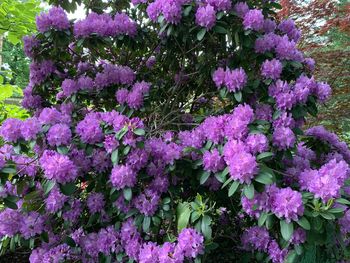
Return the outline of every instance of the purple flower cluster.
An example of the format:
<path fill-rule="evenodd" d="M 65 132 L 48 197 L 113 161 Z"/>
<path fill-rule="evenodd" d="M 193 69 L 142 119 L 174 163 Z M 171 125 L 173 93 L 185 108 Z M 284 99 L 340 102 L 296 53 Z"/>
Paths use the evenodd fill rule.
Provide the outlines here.
<path fill-rule="evenodd" d="M 203 155 L 203 166 L 204 170 L 215 173 L 219 171 L 224 169 L 225 165 L 225 163 L 222 157 L 217 149 L 215 149 L 211 151 L 212 152 L 206 151 Z"/>
<path fill-rule="evenodd" d="M 247 83 L 247 76 L 244 70 L 241 68 L 233 70 L 229 70 L 229 69 L 224 70 L 223 68 L 218 68 L 214 73 L 212 78 L 218 88 L 221 88 L 224 84 L 230 92 L 235 92 L 241 90 Z"/>
<path fill-rule="evenodd" d="M 344 160 L 338 161 L 334 159 L 327 163 L 322 166 L 319 170 L 315 170 L 309 169 L 302 172 L 299 177 L 299 181 L 301 189 L 307 190 L 314 194 L 316 198 L 321 198 L 325 202 L 332 198 L 336 198 L 340 196 L 340 188 L 344 185 L 345 179 L 349 177 L 350 167 Z"/>
<path fill-rule="evenodd" d="M 66 145 L 70 144 L 72 135 L 71 131 L 69 126 L 65 124 L 54 124 L 49 130 L 47 134 L 47 140 L 49 145 L 51 146 L 55 146 Z"/>
<path fill-rule="evenodd" d="M 271 239 L 270 235 L 266 229 L 261 227 L 253 226 L 244 232 L 242 237 L 242 241 L 244 249 L 249 250 L 256 250 L 268 253 L 269 256 L 273 263 L 283 263 L 288 253 L 288 249 L 281 249 L 276 241 L 276 240 Z"/>
<path fill-rule="evenodd" d="M 254 9 L 246 12 L 243 19 L 243 25 L 245 30 L 251 29 L 254 30 L 259 31 L 263 28 L 264 24 L 264 15 L 263 15 L 261 10 L 255 9 Z"/>
<path fill-rule="evenodd" d="M 24 52 L 27 57 L 32 58 L 34 57 L 34 53 L 33 49 L 34 49 L 40 45 L 40 41 L 33 35 L 34 36 L 27 36 L 23 37 Z"/>
<path fill-rule="evenodd" d="M 268 78 L 275 80 L 279 78 L 282 72 L 282 64 L 279 60 L 275 59 L 271 59 L 273 60 L 267 60 L 262 64 L 261 69 L 261 73 L 263 77 Z"/>
<path fill-rule="evenodd" d="M 214 9 L 214 7 L 209 4 L 205 6 L 203 6 L 198 8 L 196 12 L 196 23 L 201 26 L 207 28 L 205 29 L 209 30 L 215 25 L 216 19 L 216 13 Z"/>
<path fill-rule="evenodd" d="M 135 185 L 136 181 L 136 174 L 130 166 L 126 165 L 116 165 L 112 170 L 111 176 L 110 179 L 113 186 L 117 189 L 122 189 L 126 187 L 132 187 Z"/>
<path fill-rule="evenodd" d="M 309 129 L 305 132 L 306 135 L 314 137 L 329 144 L 333 149 L 334 150 L 343 156 L 344 160 L 346 160 L 349 164 L 350 162 L 350 151 L 346 143 L 345 142 L 341 142 L 337 135 L 328 131 L 322 126 L 316 126 Z"/>
<path fill-rule="evenodd" d="M 65 183 L 74 181 L 78 175 L 78 170 L 74 163 L 66 156 L 50 150 L 45 150 L 40 160 L 40 165 L 44 171 L 44 175 L 47 179 L 51 179 L 55 180 L 60 183 Z"/>
<path fill-rule="evenodd" d="M 137 24 L 132 20 L 124 13 L 117 13 L 114 18 L 107 14 L 99 14 L 92 12 L 83 20 L 77 21 L 74 25 L 74 33 L 77 38 L 85 37 L 89 37 L 90 35 L 94 33 L 101 37 L 105 37 L 109 36 L 114 37 L 118 35 L 127 35 L 132 37 L 136 35 L 137 29 Z"/>
<path fill-rule="evenodd" d="M 117 90 L 116 94 L 116 98 L 119 104 L 122 104 L 127 103 L 127 105 L 131 108 L 135 109 L 139 109 L 142 107 L 145 94 L 149 93 L 150 87 L 150 83 L 148 83 L 143 81 L 141 82 L 136 82 L 133 86 L 130 92 L 126 89 L 121 89 Z"/>
<path fill-rule="evenodd" d="M 38 31 L 43 33 L 51 28 L 59 30 L 64 30 L 69 28 L 70 24 L 66 14 L 64 10 L 60 7 L 53 7 L 47 12 L 49 13 L 42 13 L 38 16 L 36 18 L 36 22 Z"/>
<path fill-rule="evenodd" d="M 30 65 L 30 74 L 29 79 L 30 77 L 30 83 L 33 85 L 38 85 L 42 83 L 50 74 L 54 72 L 56 68 L 54 64 L 51 60 L 44 60 L 40 62 L 32 62 Z"/>
<path fill-rule="evenodd" d="M 180 22 L 182 15 L 182 5 L 187 3 L 190 1 L 186 0 L 156 0 L 148 5 L 147 10 L 146 10 L 149 17 L 152 21 L 156 22 L 159 16 L 162 14 L 164 18 L 168 23 L 177 24 Z"/>
<path fill-rule="evenodd" d="M 130 68 L 126 66 L 113 65 L 111 64 L 106 63 L 102 65 L 103 70 L 102 71 L 102 72 L 96 74 L 95 83 L 98 89 L 102 89 L 103 88 L 111 85 L 122 84 L 127 84 L 129 85 L 133 83 L 135 79 L 135 75 L 134 71 Z"/>
<path fill-rule="evenodd" d="M 84 119 L 77 124 L 76 128 L 76 132 L 80 137 L 83 142 L 91 144 L 97 143 L 102 141 L 103 139 L 103 132 L 100 126 L 101 121 L 98 114 L 91 113 L 91 114 L 86 115 Z"/>

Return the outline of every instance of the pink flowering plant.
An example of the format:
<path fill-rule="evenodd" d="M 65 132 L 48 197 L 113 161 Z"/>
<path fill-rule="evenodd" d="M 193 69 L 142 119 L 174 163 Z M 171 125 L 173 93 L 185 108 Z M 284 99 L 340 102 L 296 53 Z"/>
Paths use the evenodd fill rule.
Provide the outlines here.
<path fill-rule="evenodd" d="M 23 106 L 32 114 L 27 120 L 7 119 L 1 126 L 0 133 L 5 143 L 0 149 L 1 198 L 4 208 L 0 213 L 1 252 L 25 246 L 31 250 L 29 262 L 141 262 L 145 263 L 196 262 L 311 262 L 310 258 L 323 262 L 337 262 L 347 259 L 350 228 L 349 174 L 350 152 L 345 143 L 322 127 L 303 128 L 307 115 L 317 115 L 317 107 L 331 96 L 331 88 L 325 83 L 317 82 L 312 75 L 315 63 L 296 48 L 301 34 L 290 18 L 278 23 L 272 14 L 281 6 L 273 1 L 189 0 L 133 0 L 115 4 L 103 2 L 88 7 L 86 19 L 69 21 L 64 8 L 57 6 L 37 16 L 38 34 L 24 38 L 25 53 L 31 58 L 30 82 L 24 93 Z M 68 11 L 73 6 L 67 1 L 57 1 Z"/>

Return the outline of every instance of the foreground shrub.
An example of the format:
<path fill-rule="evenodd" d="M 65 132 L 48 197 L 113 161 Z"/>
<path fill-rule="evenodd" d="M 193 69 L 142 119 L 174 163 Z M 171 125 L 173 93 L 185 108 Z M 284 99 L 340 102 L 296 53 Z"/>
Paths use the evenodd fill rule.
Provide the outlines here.
<path fill-rule="evenodd" d="M 238 2 L 209 0 L 204 2 L 157 0 L 153 2 L 120 3 L 118 7 L 111 4 L 107 13 L 91 13 L 83 20 L 69 22 L 63 8 L 55 7 L 37 17 L 38 34 L 25 38 L 26 53 L 32 60 L 29 85 L 25 90 L 23 106 L 32 112 L 32 117 L 24 121 L 8 118 L 2 125 L 0 132 L 6 143 L 1 149 L 1 195 L 5 208 L 0 214 L 0 230 L 3 250 L 25 245 L 33 249 L 29 262 L 202 262 L 249 262 L 256 261 L 289 262 L 317 260 L 333 262 L 347 258 L 347 248 L 349 191 L 348 186 L 350 152 L 345 144 L 322 127 L 315 127 L 303 132 L 302 127 L 308 114 L 317 115 L 317 103 L 324 103 L 332 93 L 328 84 L 317 82 L 312 76 L 314 62 L 295 48 L 301 33 L 290 19 L 276 24 L 273 8 L 280 6 L 272 1 L 258 1 Z"/>

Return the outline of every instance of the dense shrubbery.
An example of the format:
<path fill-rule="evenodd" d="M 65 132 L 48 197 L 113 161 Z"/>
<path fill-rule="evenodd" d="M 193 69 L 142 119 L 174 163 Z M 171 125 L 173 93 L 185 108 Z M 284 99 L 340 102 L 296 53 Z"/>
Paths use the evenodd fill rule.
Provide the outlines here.
<path fill-rule="evenodd" d="M 86 19 L 74 22 L 68 20 L 62 8 L 56 7 L 37 17 L 38 34 L 24 38 L 25 51 L 32 60 L 29 85 L 25 90 L 23 106 L 34 114 L 28 120 L 6 119 L 0 131 L 6 143 L 1 149 L 1 195 L 5 208 L 0 214 L 0 233 L 2 237 L 2 250 L 24 245 L 34 249 L 30 257 L 31 262 L 179 262 L 238 262 L 269 261 L 335 262 L 349 257 L 346 247 L 350 216 L 347 210 L 349 193 L 348 182 L 350 151 L 338 138 L 321 127 L 315 127 L 304 132 L 302 128 L 306 115 L 317 115 L 317 103 L 324 103 L 330 95 L 330 86 L 316 82 L 312 76 L 313 61 L 305 57 L 295 46 L 301 34 L 290 19 L 277 24 L 272 17 L 279 4 L 269 1 L 232 2 L 228 0 L 210 0 L 199 2 L 180 0 L 157 0 L 153 2 L 137 1 L 108 6 L 110 13 L 90 13 Z"/>

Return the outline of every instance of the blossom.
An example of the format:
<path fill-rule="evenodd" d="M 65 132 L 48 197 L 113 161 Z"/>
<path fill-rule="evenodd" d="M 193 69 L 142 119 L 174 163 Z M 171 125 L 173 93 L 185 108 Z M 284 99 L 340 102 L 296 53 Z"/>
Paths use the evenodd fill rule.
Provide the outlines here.
<path fill-rule="evenodd" d="M 45 221 L 44 217 L 42 216 L 37 212 L 32 211 L 23 217 L 23 222 L 21 225 L 20 229 L 19 229 L 21 234 L 25 239 L 29 239 L 29 238 L 42 233 L 44 231 Z"/>
<path fill-rule="evenodd" d="M 273 145 L 277 147 L 280 150 L 285 150 L 292 147 L 295 143 L 295 136 L 293 132 L 290 128 L 286 127 L 276 127 L 273 133 Z"/>
<path fill-rule="evenodd" d="M 224 69 L 222 68 L 218 68 L 218 69 L 214 71 L 212 78 L 215 83 L 216 87 L 219 88 L 223 85 L 225 84 L 225 78 L 226 74 Z"/>
<path fill-rule="evenodd" d="M 136 181 L 136 174 L 129 165 L 116 165 L 112 170 L 112 172 L 110 178 L 112 185 L 119 190 L 120 189 L 127 187 L 132 187 L 135 185 Z"/>
<path fill-rule="evenodd" d="M 216 13 L 214 9 L 214 7 L 209 4 L 205 6 L 203 6 L 198 8 L 196 12 L 196 23 L 201 26 L 207 28 L 205 29 L 210 30 L 214 25 L 216 21 Z"/>
<path fill-rule="evenodd" d="M 22 137 L 21 127 L 22 123 L 19 119 L 9 118 L 2 123 L 2 124 L 0 128 L 0 135 L 8 142 L 15 142 Z"/>
<path fill-rule="evenodd" d="M 105 203 L 104 197 L 102 193 L 91 193 L 88 197 L 87 201 L 87 205 L 91 214 L 95 213 L 100 212 L 103 210 Z"/>
<path fill-rule="evenodd" d="M 45 209 L 50 213 L 55 213 L 59 211 L 63 206 L 64 204 L 68 199 L 68 197 L 62 194 L 57 187 L 54 187 L 50 192 L 48 196 L 45 200 Z"/>
<path fill-rule="evenodd" d="M 156 211 L 158 207 L 158 204 L 160 200 L 160 197 L 158 193 L 148 189 L 143 193 L 142 193 L 134 199 L 134 206 L 143 214 L 147 216 L 153 216 Z"/>
<path fill-rule="evenodd" d="M 101 142 L 103 138 L 103 134 L 102 130 L 100 126 L 100 121 L 96 115 L 87 115 L 84 119 L 77 124 L 76 129 L 77 134 L 80 135 L 82 141 L 86 143 L 95 144 L 93 143 Z"/>
<path fill-rule="evenodd" d="M 292 220 L 297 221 L 299 216 L 303 216 L 304 208 L 301 193 L 293 190 L 289 187 L 285 188 L 277 189 L 277 191 L 271 194 L 270 201 L 271 210 L 276 216 L 280 218 L 284 218 L 288 224 Z"/>
<path fill-rule="evenodd" d="M 246 30 L 250 29 L 258 31 L 262 29 L 264 24 L 264 17 L 261 10 L 255 9 L 251 10 L 249 10 L 244 16 L 243 21 L 244 29 Z"/>
<path fill-rule="evenodd" d="M 62 8 L 60 7 L 53 7 L 47 12 L 49 13 L 42 13 L 38 16 L 36 18 L 36 22 L 39 33 L 40 32 L 44 33 L 44 32 L 49 30 L 51 27 L 60 30 L 64 30 L 69 28 L 70 24 L 66 14 Z"/>
<path fill-rule="evenodd" d="M 5 208 L 4 210 L 0 212 L 0 236 L 2 237 L 6 235 L 10 237 L 12 237 L 19 231 L 22 224 L 23 217 L 19 211 L 8 208 Z"/>
<path fill-rule="evenodd" d="M 248 11 L 249 11 L 249 7 L 248 7 L 247 3 L 243 2 L 239 2 L 234 5 L 234 10 L 237 14 L 239 17 L 243 18 Z"/>
<path fill-rule="evenodd" d="M 271 241 L 268 248 L 268 252 L 269 256 L 273 263 L 283 263 L 288 253 L 288 250 L 286 249 L 280 249 L 279 245 L 278 244 L 274 239 L 273 241 Z"/>
<path fill-rule="evenodd" d="M 178 237 L 178 243 L 176 247 L 178 249 L 182 251 L 185 257 L 189 257 L 196 258 L 197 254 L 201 254 L 204 252 L 203 241 L 203 236 L 200 235 L 196 230 L 189 228 L 183 228 Z"/>
<path fill-rule="evenodd" d="M 275 59 L 271 59 L 273 60 L 265 60 L 261 67 L 261 73 L 265 78 L 278 79 L 280 76 L 282 72 L 282 64 L 279 60 Z"/>
<path fill-rule="evenodd" d="M 47 136 L 47 140 L 49 144 L 49 145 L 53 146 L 68 145 L 71 141 L 72 134 L 69 126 L 65 124 L 54 124 L 49 130 Z"/>
<path fill-rule="evenodd" d="M 150 242 L 148 242 L 144 244 L 143 245 L 139 252 L 139 262 L 142 263 L 150 263 L 157 262 L 158 260 L 158 247 L 156 243 Z"/>
<path fill-rule="evenodd" d="M 60 183 L 65 183 L 73 181 L 78 176 L 78 172 L 77 168 L 74 163 L 70 160 L 68 156 L 60 154 L 54 151 L 49 150 L 45 150 L 40 160 L 40 164 L 44 171 L 44 176 L 48 179 L 53 179 Z"/>
<path fill-rule="evenodd" d="M 230 70 L 226 70 L 225 75 L 225 84 L 228 90 L 232 92 L 235 92 L 242 89 L 246 84 L 247 82 L 247 76 L 245 72 L 242 68 L 238 68 L 240 69 Z"/>
<path fill-rule="evenodd" d="M 247 145 L 249 149 L 252 154 L 261 153 L 268 150 L 269 143 L 267 138 L 265 135 L 261 134 L 250 134 L 247 138 L 245 142 Z"/>
<path fill-rule="evenodd" d="M 204 169 L 207 171 L 216 173 L 224 168 L 224 161 L 219 152 L 217 149 L 215 149 L 211 151 L 212 152 L 206 151 L 203 155 L 203 161 Z"/>
<path fill-rule="evenodd" d="M 241 241 L 242 239 L 243 247 L 247 250 L 249 250 L 254 249 L 252 250 L 266 251 L 268 247 L 268 245 L 270 241 L 270 237 L 268 232 L 265 228 L 256 226 L 254 226 L 245 230 L 245 231 L 242 236 Z"/>

